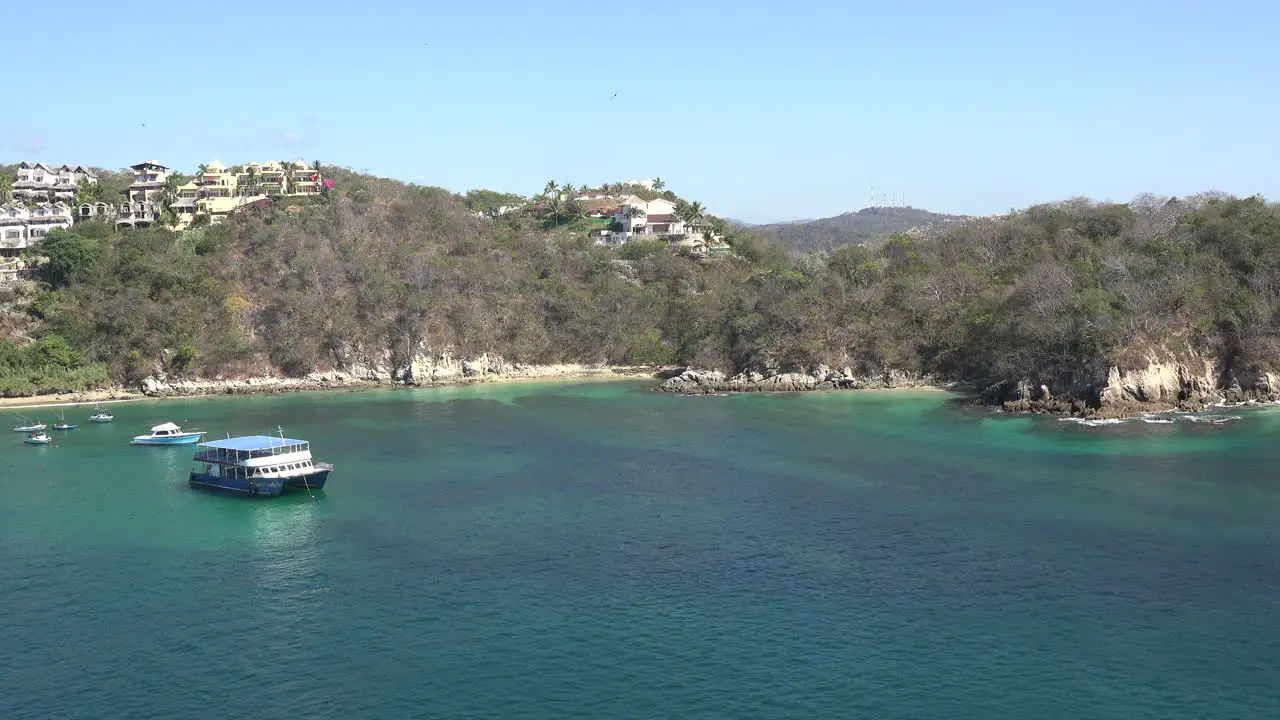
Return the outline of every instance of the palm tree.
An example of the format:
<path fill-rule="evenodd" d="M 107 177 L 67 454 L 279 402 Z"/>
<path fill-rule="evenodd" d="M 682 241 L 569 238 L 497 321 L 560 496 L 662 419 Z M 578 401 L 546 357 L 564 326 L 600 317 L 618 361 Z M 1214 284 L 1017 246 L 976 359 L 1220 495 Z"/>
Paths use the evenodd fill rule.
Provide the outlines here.
<path fill-rule="evenodd" d="M 543 193 L 548 196 L 555 194 L 559 187 L 555 180 L 549 180 L 544 187 Z"/>
<path fill-rule="evenodd" d="M 653 179 L 652 186 L 653 190 L 657 191 L 661 190 L 665 188 L 665 182 L 659 177 Z"/>
<path fill-rule="evenodd" d="M 701 203 L 697 201 L 690 203 L 682 200 L 677 202 L 675 213 L 677 217 L 685 223 L 686 229 L 691 226 L 696 226 L 703 218 L 705 214 L 705 209 Z"/>
<path fill-rule="evenodd" d="M 567 183 L 561 188 L 561 192 L 566 199 L 572 199 L 573 194 L 578 190 L 572 183 Z"/>
<path fill-rule="evenodd" d="M 700 201 L 694 201 L 686 204 L 686 218 L 683 218 L 687 224 L 698 224 L 705 217 L 705 208 Z"/>
<path fill-rule="evenodd" d="M 257 168 L 250 165 L 247 169 L 247 179 L 244 188 L 244 194 L 248 195 L 257 194 L 255 193 L 257 182 Z"/>
<path fill-rule="evenodd" d="M 294 165 L 293 161 L 281 161 L 282 173 L 281 194 L 289 192 L 293 179 Z"/>
<path fill-rule="evenodd" d="M 6 203 L 11 202 L 12 196 L 12 180 L 7 176 L 0 176 L 0 203 Z"/>
<path fill-rule="evenodd" d="M 546 207 L 546 211 L 552 220 L 554 227 L 558 228 L 559 222 L 562 218 L 566 217 L 566 204 L 562 195 L 557 193 L 550 196 L 547 201 Z"/>
<path fill-rule="evenodd" d="M 196 184 L 202 186 L 204 183 L 204 177 L 208 170 L 208 165 L 203 163 L 197 166 L 198 172 L 196 180 Z"/>

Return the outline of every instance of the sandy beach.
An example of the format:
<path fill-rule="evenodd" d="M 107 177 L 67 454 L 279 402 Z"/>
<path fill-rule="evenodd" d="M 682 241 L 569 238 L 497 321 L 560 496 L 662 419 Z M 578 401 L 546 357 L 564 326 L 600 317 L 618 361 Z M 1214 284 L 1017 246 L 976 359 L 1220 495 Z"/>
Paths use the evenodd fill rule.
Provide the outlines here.
<path fill-rule="evenodd" d="M 0 398 L 0 410 L 25 410 L 101 405 L 163 399 L 344 390 L 403 389 L 425 389 L 437 387 L 452 387 L 477 384 L 538 383 L 634 380 L 654 377 L 655 369 L 620 366 L 611 368 L 567 368 L 563 366 L 548 366 L 535 370 L 528 370 L 508 375 L 488 375 L 456 378 L 406 386 L 401 383 L 356 380 L 330 384 L 313 384 L 278 378 L 258 378 L 230 381 L 202 381 L 181 386 L 178 392 L 148 394 L 117 389 L 11 398 Z"/>

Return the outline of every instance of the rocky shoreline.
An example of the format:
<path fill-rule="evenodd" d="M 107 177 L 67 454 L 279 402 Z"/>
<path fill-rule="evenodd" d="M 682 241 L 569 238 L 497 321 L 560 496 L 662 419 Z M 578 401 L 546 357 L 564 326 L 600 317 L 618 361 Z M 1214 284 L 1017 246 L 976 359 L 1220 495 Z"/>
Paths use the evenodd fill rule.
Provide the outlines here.
<path fill-rule="evenodd" d="M 1061 415 L 1100 420 L 1115 420 L 1173 411 L 1200 412 L 1211 408 L 1241 406 L 1280 401 L 1280 376 L 1267 372 L 1222 370 L 1212 361 L 1193 357 L 1182 361 L 1150 361 L 1145 367 L 1125 370 L 1112 366 L 1104 380 L 1091 386 L 1068 388 L 1057 394 L 1046 384 L 1037 385 L 1025 380 L 1012 385 L 1012 392 L 1004 385 L 991 387 L 982 393 L 987 404 L 998 404 L 1005 412 Z"/>
<path fill-rule="evenodd" d="M 386 364 L 352 364 L 343 369 L 313 373 L 300 377 L 265 375 L 237 378 L 220 377 L 209 379 L 172 378 L 158 371 L 135 388 L 115 387 L 94 391 L 0 399 L 0 407 L 14 408 L 118 402 L 131 400 L 230 395 L 254 395 L 311 391 L 450 386 L 500 382 L 654 378 L 662 369 L 650 367 L 573 364 L 550 364 L 546 365 L 510 363 L 488 355 L 465 361 L 444 355 L 420 356 L 407 368 L 394 368 Z"/>
<path fill-rule="evenodd" d="M 653 391 L 690 395 L 757 392 L 792 392 L 897 389 L 958 390 L 961 384 L 929 376 L 889 369 L 876 373 L 858 373 L 847 367 L 837 369 L 820 365 L 809 370 L 726 373 L 722 371 L 681 367 L 618 366 L 573 363 L 540 365 L 509 362 L 498 356 L 486 354 L 465 360 L 444 352 L 418 351 L 409 363 L 396 364 L 388 350 L 362 361 L 349 360 L 336 369 L 293 378 L 264 374 L 252 377 L 199 379 L 171 378 L 158 371 L 136 388 L 117 387 L 93 392 L 0 399 L 0 408 L 121 401 L 149 398 L 268 394 L 285 392 L 402 387 L 426 387 L 514 381 L 652 378 L 661 380 Z M 982 390 L 973 387 L 973 404 L 1018 414 L 1049 414 L 1100 420 L 1124 419 L 1171 411 L 1197 412 L 1216 407 L 1280 402 L 1280 375 L 1264 372 L 1221 372 L 1213 362 L 1194 358 L 1175 361 L 1150 361 L 1144 368 L 1123 370 L 1112 366 L 1104 380 L 1058 389 L 1028 381 L 998 383 Z M 345 357 L 364 357 L 357 351 Z"/>
<path fill-rule="evenodd" d="M 1199 412 L 1218 407 L 1235 407 L 1280 402 L 1280 375 L 1266 372 L 1221 372 L 1214 363 L 1196 358 L 1180 361 L 1151 361 L 1144 367 L 1126 370 L 1111 366 L 1105 379 L 1055 392 L 1047 385 L 1027 381 L 998 383 L 985 389 L 967 388 L 973 392 L 972 406 L 993 408 L 1012 414 L 1047 414 L 1097 420 L 1118 420 L 1169 412 Z M 718 370 L 680 369 L 653 390 L 688 395 L 754 392 L 796 392 L 877 389 L 926 389 L 959 390 L 961 383 L 942 381 L 932 376 L 889 370 L 876 374 L 859 374 L 848 368 L 837 369 L 821 366 L 811 370 L 786 372 L 743 372 L 732 376 Z"/>
<path fill-rule="evenodd" d="M 875 375 L 858 375 L 850 368 L 835 370 L 822 365 L 810 371 L 765 373 L 759 372 L 745 372 L 730 376 L 719 370 L 686 369 L 655 387 L 654 391 L 693 395 L 751 392 L 798 392 L 832 390 L 894 389 L 916 388 L 921 389 L 950 389 L 955 385 L 940 383 L 930 376 L 921 376 L 890 369 Z"/>
<path fill-rule="evenodd" d="M 424 366 L 418 365 L 419 373 L 392 373 L 363 368 L 314 373 L 298 378 L 266 376 L 242 379 L 182 380 L 168 381 L 164 376 L 147 378 L 139 391 L 144 397 L 176 397 L 214 395 L 241 395 L 322 390 L 450 386 L 514 381 L 612 379 L 653 377 L 655 372 L 652 368 L 571 364 L 540 365 L 522 364 L 494 364 L 466 361 L 457 364 L 457 373 L 433 364 L 427 372 L 422 372 Z"/>

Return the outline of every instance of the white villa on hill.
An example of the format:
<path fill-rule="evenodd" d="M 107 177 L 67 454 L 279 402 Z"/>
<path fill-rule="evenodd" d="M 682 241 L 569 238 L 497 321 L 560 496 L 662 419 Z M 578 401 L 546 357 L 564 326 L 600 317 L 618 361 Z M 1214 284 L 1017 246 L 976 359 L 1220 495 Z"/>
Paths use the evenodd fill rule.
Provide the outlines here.
<path fill-rule="evenodd" d="M 637 236 L 653 236 L 684 235 L 686 231 L 684 222 L 675 216 L 676 203 L 662 198 L 646 201 L 634 196 L 629 196 L 622 199 L 619 206 L 613 214 L 613 226 L 622 230 L 614 229 L 603 238 L 604 244 L 620 245 Z"/>
<path fill-rule="evenodd" d="M 77 222 L 82 221 L 90 220 L 113 221 L 117 214 L 117 207 L 113 204 L 99 201 L 90 203 L 83 203 L 75 208 L 75 218 Z"/>
<path fill-rule="evenodd" d="M 20 205 L 0 205 L 0 256 L 17 256 L 23 250 L 39 243 L 40 239 L 51 230 L 60 228 L 65 229 L 71 227 L 73 219 L 70 207 L 60 202 L 51 203 L 45 202 L 30 208 Z"/>
<path fill-rule="evenodd" d="M 40 163 L 21 162 L 17 168 L 15 181 L 11 187 L 14 200 L 26 202 L 59 201 L 72 201 L 75 197 L 78 185 L 82 182 L 97 183 L 97 178 L 88 169 L 81 166 L 72 167 L 65 165 L 56 168 Z"/>
<path fill-rule="evenodd" d="M 170 169 L 153 161 L 145 161 L 131 166 L 134 176 L 134 181 L 124 192 L 128 201 L 119 205 L 115 220 L 115 225 L 141 228 L 150 227 L 159 222 Z"/>

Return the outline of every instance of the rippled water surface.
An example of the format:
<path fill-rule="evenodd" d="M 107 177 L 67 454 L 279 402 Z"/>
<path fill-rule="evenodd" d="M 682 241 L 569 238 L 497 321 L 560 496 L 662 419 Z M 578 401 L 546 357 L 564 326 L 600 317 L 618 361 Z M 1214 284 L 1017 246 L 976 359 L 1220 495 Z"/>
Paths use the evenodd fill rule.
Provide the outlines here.
<path fill-rule="evenodd" d="M 1267 408 L 1236 411 L 1224 422 L 1129 423 L 1098 427 L 964 411 L 942 393 L 867 393 L 679 398 L 648 393 L 644 384 L 624 382 L 194 400 L 118 405 L 115 425 L 82 427 L 46 447 L 26 447 L 17 433 L 0 443 L 0 718 L 1052 718 L 1280 718 L 1280 442 L 1280 415 Z M 165 419 L 207 429 L 215 436 L 264 432 L 281 425 L 338 467 L 326 493 L 257 501 L 193 491 L 185 483 L 191 448 L 130 448 L 128 438 Z"/>

